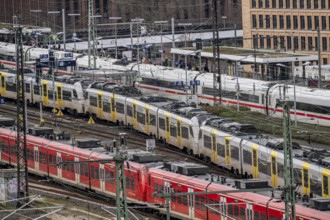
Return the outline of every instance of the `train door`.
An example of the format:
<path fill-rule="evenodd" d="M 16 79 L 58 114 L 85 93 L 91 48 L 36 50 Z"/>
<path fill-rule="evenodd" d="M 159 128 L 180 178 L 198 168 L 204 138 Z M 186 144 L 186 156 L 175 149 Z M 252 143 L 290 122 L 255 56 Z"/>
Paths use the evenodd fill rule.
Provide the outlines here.
<path fill-rule="evenodd" d="M 310 164 L 306 163 L 304 163 L 302 169 L 302 186 L 303 190 L 302 190 L 304 195 L 309 195 L 310 193 L 310 185 L 309 170 Z"/>
<path fill-rule="evenodd" d="M 111 100 L 111 114 L 112 122 L 115 122 L 116 120 L 116 98 L 114 93 L 112 93 Z"/>
<path fill-rule="evenodd" d="M 230 143 L 230 139 L 229 134 L 226 138 L 225 136 L 225 163 L 228 165 L 232 164 L 231 163 L 231 154 Z"/>
<path fill-rule="evenodd" d="M 47 106 L 49 101 L 48 98 L 48 83 L 47 81 L 43 81 L 42 84 L 42 100 L 43 104 Z"/>
<path fill-rule="evenodd" d="M 104 164 L 101 164 L 100 162 L 100 188 L 102 192 L 105 191 L 105 183 L 104 168 Z"/>
<path fill-rule="evenodd" d="M 227 216 L 227 209 L 226 205 L 227 206 L 226 202 L 226 198 L 225 197 L 221 197 L 220 200 L 220 206 L 221 220 L 226 220 Z"/>
<path fill-rule="evenodd" d="M 189 215 L 190 219 L 194 219 L 194 196 L 193 194 L 189 194 L 188 197 L 188 201 Z M 190 188 L 188 188 L 188 193 L 193 193 L 194 191 L 194 189 Z"/>
<path fill-rule="evenodd" d="M 212 142 L 211 140 L 212 147 L 211 145 L 212 149 L 212 153 L 211 158 L 212 162 L 216 163 L 217 161 L 217 147 L 216 134 L 216 130 L 212 130 L 211 134 Z"/>
<path fill-rule="evenodd" d="M 166 137 L 166 141 L 169 142 L 170 140 L 170 113 L 165 113 L 165 123 Z"/>
<path fill-rule="evenodd" d="M 258 167 L 258 145 L 254 144 L 252 147 L 252 172 L 253 178 L 258 178 L 259 174 Z"/>
<path fill-rule="evenodd" d="M 133 127 L 137 125 L 137 113 L 136 100 L 133 100 Z"/>
<path fill-rule="evenodd" d="M 35 161 L 34 159 L 35 163 L 35 170 L 38 171 L 39 171 L 39 151 L 37 146 L 34 146 L 34 157 Z"/>
<path fill-rule="evenodd" d="M 6 94 L 6 84 L 5 77 L 5 73 L 0 73 L 0 95 L 4 97 Z"/>
<path fill-rule="evenodd" d="M 98 105 L 97 103 L 98 107 L 98 117 L 102 117 L 103 115 L 102 99 L 102 92 L 98 92 Z"/>
<path fill-rule="evenodd" d="M 246 215 L 247 219 L 246 217 L 247 220 L 252 220 L 253 213 L 252 209 L 253 211 L 252 206 L 252 204 L 248 204 L 247 202 L 246 207 Z"/>
<path fill-rule="evenodd" d="M 61 178 L 62 178 L 62 165 L 59 163 L 62 163 L 61 153 L 57 152 L 57 162 L 58 166 L 57 167 L 58 171 L 57 174 L 58 172 L 58 177 Z"/>
<path fill-rule="evenodd" d="M 60 83 L 58 84 L 57 85 L 57 107 L 60 109 L 62 109 L 63 104 L 62 93 L 62 84 Z"/>
<path fill-rule="evenodd" d="M 179 117 L 177 117 L 177 127 L 176 125 L 177 129 L 177 142 L 179 147 L 181 148 L 182 146 L 182 133 L 181 122 L 181 118 Z"/>
<path fill-rule="evenodd" d="M 145 120 L 146 130 L 146 134 L 149 135 L 150 133 L 150 105 L 146 104 L 145 111 Z"/>
<path fill-rule="evenodd" d="M 329 180 L 330 170 L 324 169 L 322 172 L 322 197 L 324 198 L 328 198 L 330 197 Z"/>
<path fill-rule="evenodd" d="M 277 152 L 276 151 L 272 151 L 271 154 L 271 177 L 272 187 L 277 187 L 278 185 L 277 164 L 276 160 L 277 156 Z"/>
<path fill-rule="evenodd" d="M 76 184 L 79 184 L 80 180 L 80 169 L 79 158 L 77 157 L 75 157 L 74 160 L 76 163 L 74 164 L 75 170 L 75 176 Z"/>

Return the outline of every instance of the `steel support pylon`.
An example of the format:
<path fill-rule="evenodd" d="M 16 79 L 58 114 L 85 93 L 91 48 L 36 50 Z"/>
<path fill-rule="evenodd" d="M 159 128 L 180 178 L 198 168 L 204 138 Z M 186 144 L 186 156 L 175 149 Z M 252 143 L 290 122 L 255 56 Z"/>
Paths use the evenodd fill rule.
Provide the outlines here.
<path fill-rule="evenodd" d="M 291 124 L 290 113 L 290 102 L 288 101 L 281 101 L 282 106 L 283 110 L 283 125 L 284 159 L 284 182 L 285 204 L 285 220 L 296 219 L 295 210 L 295 188 L 294 175 L 292 144 Z"/>
<path fill-rule="evenodd" d="M 124 220 L 128 219 L 127 212 L 126 190 L 126 183 L 124 166 L 124 162 L 125 160 L 123 156 L 119 154 L 119 151 L 114 158 L 116 170 L 116 212 L 117 220 L 121 220 L 123 218 Z"/>
<path fill-rule="evenodd" d="M 25 88 L 23 67 L 23 56 L 22 33 L 22 28 L 17 26 L 15 30 L 16 48 L 16 79 L 17 83 L 16 87 L 17 97 L 17 116 L 16 127 L 17 131 L 16 142 L 17 164 L 17 199 L 21 198 L 28 198 L 28 165 L 27 161 L 26 134 L 27 125 L 26 124 L 26 117 L 25 94 Z M 19 207 L 28 202 L 27 199 L 23 200 L 17 200 L 17 206 Z"/>
<path fill-rule="evenodd" d="M 94 13 L 94 0 L 88 0 L 88 67 L 94 69 L 96 68 L 96 59 L 97 57 L 95 43 L 96 45 L 95 39 L 96 41 L 95 32 Z"/>

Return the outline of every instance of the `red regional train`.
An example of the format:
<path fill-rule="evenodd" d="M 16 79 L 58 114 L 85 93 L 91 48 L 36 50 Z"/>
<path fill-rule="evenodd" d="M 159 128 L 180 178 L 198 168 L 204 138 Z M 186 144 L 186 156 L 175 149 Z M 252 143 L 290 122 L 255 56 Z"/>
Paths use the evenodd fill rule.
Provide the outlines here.
<path fill-rule="evenodd" d="M 47 176 L 61 182 L 85 189 L 93 190 L 97 193 L 111 197 L 115 197 L 116 190 L 115 181 L 115 165 L 112 163 L 98 163 L 93 161 L 98 160 L 111 159 L 114 153 L 104 148 L 87 148 L 85 149 L 29 135 L 27 135 L 27 156 L 29 172 L 42 176 Z M 273 220 L 281 220 L 284 216 L 284 203 L 269 197 L 253 193 L 243 193 L 238 191 L 234 193 L 221 194 L 178 196 L 172 196 L 170 200 L 170 207 L 171 215 L 181 219 L 235 219 L 258 220 L 270 219 Z M 137 160 L 128 160 L 125 164 L 126 186 L 126 193 L 129 201 L 146 204 L 153 207 L 158 204 L 160 212 L 165 212 L 164 208 L 165 199 L 157 197 L 155 197 L 155 193 L 168 193 L 214 191 L 223 191 L 234 190 L 233 188 L 212 178 L 198 178 L 195 172 L 190 176 L 183 175 L 168 168 L 163 163 L 150 160 L 153 155 L 145 151 L 144 155 L 148 157 L 148 163 L 138 163 Z M 15 143 L 16 135 L 16 131 L 4 128 L 0 128 L 0 160 L 2 164 L 16 165 L 16 147 Z M 297 220 L 325 220 L 330 219 L 330 214 L 309 208 L 300 205 L 296 205 Z M 92 161 L 87 163 L 65 163 L 61 165 L 58 164 L 65 161 Z"/>

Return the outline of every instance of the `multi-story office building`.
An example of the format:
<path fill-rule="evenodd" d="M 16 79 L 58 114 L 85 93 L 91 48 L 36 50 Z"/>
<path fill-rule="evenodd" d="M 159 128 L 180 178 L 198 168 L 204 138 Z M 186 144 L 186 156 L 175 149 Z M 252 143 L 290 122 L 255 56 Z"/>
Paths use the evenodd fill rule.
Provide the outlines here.
<path fill-rule="evenodd" d="M 286 51 L 295 53 L 312 54 L 318 55 L 318 42 L 320 42 L 321 60 L 321 64 L 330 64 L 330 16 L 329 12 L 330 8 L 330 0 L 244 0 L 242 3 L 242 8 L 243 44 L 245 48 L 270 49 L 278 51 Z"/>

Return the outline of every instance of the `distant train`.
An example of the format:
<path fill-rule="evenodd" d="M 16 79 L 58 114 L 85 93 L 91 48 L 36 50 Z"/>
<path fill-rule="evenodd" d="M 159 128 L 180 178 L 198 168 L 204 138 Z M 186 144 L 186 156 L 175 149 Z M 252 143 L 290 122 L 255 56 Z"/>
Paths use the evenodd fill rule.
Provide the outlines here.
<path fill-rule="evenodd" d="M 124 182 L 126 189 L 127 201 L 137 203 L 165 212 L 164 206 L 165 198 L 155 197 L 155 194 L 189 192 L 233 191 L 232 193 L 224 194 L 215 193 L 206 195 L 172 196 L 170 200 L 170 212 L 172 216 L 182 219 L 248 219 L 261 220 L 268 219 L 281 220 L 285 214 L 285 203 L 273 198 L 253 193 L 236 191 L 224 181 L 205 173 L 207 168 L 184 162 L 163 164 L 159 160 L 159 156 L 145 152 L 128 150 L 128 160 L 124 163 L 125 175 Z M 113 158 L 114 154 L 111 150 L 98 147 L 81 148 L 33 136 L 27 135 L 27 160 L 29 172 L 42 176 L 46 176 L 57 181 L 75 186 L 80 188 L 94 191 L 105 196 L 116 197 L 116 187 L 115 182 L 116 174 L 115 163 L 106 163 L 94 162 L 101 160 L 109 160 Z M 8 129 L 0 128 L 0 160 L 2 164 L 16 165 L 17 160 L 16 149 L 16 131 Z M 296 204 L 296 220 L 325 220 L 330 219 L 330 214 Z M 182 169 L 188 176 L 182 175 Z M 141 160 L 148 156 L 148 161 Z"/>
<path fill-rule="evenodd" d="M 291 113 L 297 121 L 326 126 L 330 126 L 330 90 L 319 89 L 296 86 L 295 93 L 293 85 L 286 85 L 282 82 L 264 81 L 242 78 L 236 79 L 236 77 L 221 75 L 221 102 L 230 105 L 236 105 L 248 107 L 252 110 L 278 117 L 282 117 L 281 108 L 277 105 L 277 101 L 282 98 L 288 98 L 292 103 L 292 109 Z M 216 83 L 216 89 L 213 84 L 213 73 L 203 73 L 201 74 L 197 71 L 186 71 L 182 69 L 146 64 L 127 63 L 124 65 L 116 59 L 104 58 L 97 58 L 96 63 L 96 68 L 107 70 L 111 69 L 124 71 L 133 70 L 138 72 L 137 83 L 139 89 L 146 94 L 156 94 L 178 100 L 183 100 L 200 104 L 207 104 L 212 105 L 220 102 L 219 83 Z M 0 43 L 0 63 L 7 67 L 15 67 L 15 45 L 7 43 Z M 24 52 L 28 60 L 32 61 L 44 54 L 48 54 L 48 50 L 40 48 L 24 47 Z M 88 59 L 87 55 L 74 53 L 73 57 L 77 62 L 76 70 L 88 69 Z M 58 74 L 72 74 L 73 68 L 71 67 L 58 68 Z M 56 58 L 60 59 L 65 57 L 65 52 L 61 51 L 55 51 Z M 294 110 L 294 93 L 296 97 L 296 110 Z M 49 68 L 43 68 L 46 73 Z"/>
<path fill-rule="evenodd" d="M 192 108 L 181 102 L 169 102 L 163 97 L 144 97 L 132 87 L 119 86 L 104 82 L 94 82 L 90 84 L 82 78 L 69 76 L 62 76 L 54 82 L 56 90 L 55 101 L 53 97 L 53 89 L 51 80 L 45 79 L 40 79 L 40 85 L 37 85 L 33 77 L 25 77 L 27 103 L 36 104 L 41 101 L 45 107 L 55 108 L 76 114 L 85 114 L 101 120 L 109 121 L 129 127 L 176 147 L 190 154 L 231 170 L 240 175 L 267 180 L 272 187 L 283 186 L 283 145 L 282 140 L 268 137 L 257 132 L 253 126 L 239 124 L 210 114 L 197 108 Z M 330 197 L 330 164 L 327 158 L 330 157 L 330 153 L 325 150 L 321 150 L 295 145 L 294 158 L 295 180 L 297 184 L 303 186 L 298 190 L 305 195 L 314 195 L 326 198 Z M 0 96 L 15 99 L 15 74 L 1 72 Z"/>

